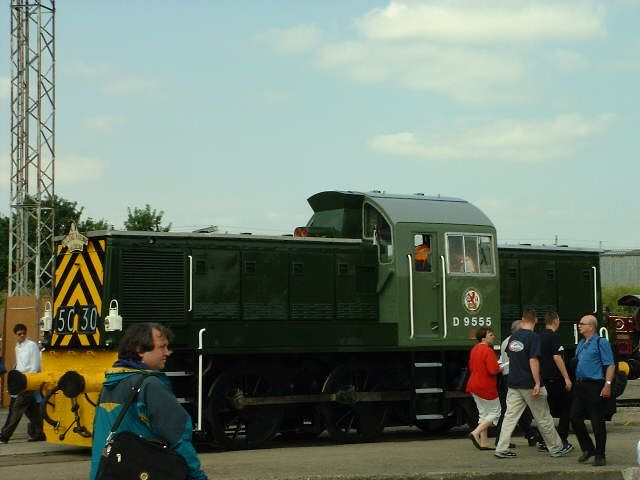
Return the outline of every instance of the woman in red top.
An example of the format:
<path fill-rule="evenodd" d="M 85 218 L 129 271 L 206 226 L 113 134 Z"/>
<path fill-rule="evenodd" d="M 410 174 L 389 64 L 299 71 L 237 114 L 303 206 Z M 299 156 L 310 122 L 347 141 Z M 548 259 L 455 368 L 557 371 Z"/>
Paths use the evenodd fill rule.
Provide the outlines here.
<path fill-rule="evenodd" d="M 482 450 L 492 450 L 488 445 L 488 437 L 487 430 L 492 424 L 497 425 L 501 410 L 497 388 L 497 376 L 502 368 L 498 363 L 492 347 L 495 339 L 493 329 L 489 327 L 480 327 L 476 332 L 475 336 L 479 343 L 471 349 L 468 365 L 470 376 L 466 388 L 466 392 L 471 393 L 479 412 L 479 419 L 478 426 L 468 435 L 475 447 Z"/>

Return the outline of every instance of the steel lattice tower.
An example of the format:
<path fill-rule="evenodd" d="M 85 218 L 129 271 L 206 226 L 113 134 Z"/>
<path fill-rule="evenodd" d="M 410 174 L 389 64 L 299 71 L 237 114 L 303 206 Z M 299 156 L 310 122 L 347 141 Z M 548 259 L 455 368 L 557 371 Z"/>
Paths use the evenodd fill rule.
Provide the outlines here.
<path fill-rule="evenodd" d="M 8 296 L 35 296 L 38 300 L 41 295 L 51 295 L 53 283 L 54 182 L 55 144 L 54 140 L 55 122 L 55 61 L 54 30 L 55 0 L 41 1 L 11 0 L 11 167 Z"/>

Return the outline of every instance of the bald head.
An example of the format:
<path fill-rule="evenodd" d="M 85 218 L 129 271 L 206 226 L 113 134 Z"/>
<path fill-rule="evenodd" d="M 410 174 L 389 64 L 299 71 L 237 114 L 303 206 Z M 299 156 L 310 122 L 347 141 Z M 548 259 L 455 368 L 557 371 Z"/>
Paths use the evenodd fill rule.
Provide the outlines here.
<path fill-rule="evenodd" d="M 597 328 L 598 322 L 595 316 L 591 315 L 586 315 L 581 318 L 580 322 L 588 325 L 594 328 L 594 329 Z"/>
<path fill-rule="evenodd" d="M 595 334 L 596 330 L 597 330 L 598 322 L 595 316 L 591 315 L 584 315 L 580 320 L 578 324 L 579 329 L 579 333 L 588 338 Z"/>

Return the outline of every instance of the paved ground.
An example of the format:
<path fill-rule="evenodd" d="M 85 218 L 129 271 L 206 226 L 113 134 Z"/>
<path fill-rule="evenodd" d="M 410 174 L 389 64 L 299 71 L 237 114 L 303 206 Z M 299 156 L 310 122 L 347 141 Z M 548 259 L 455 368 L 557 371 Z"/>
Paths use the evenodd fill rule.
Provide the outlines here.
<path fill-rule="evenodd" d="M 607 466 L 599 468 L 576 463 L 579 453 L 575 452 L 564 458 L 554 459 L 529 447 L 522 438 L 516 438 L 518 459 L 495 459 L 491 453 L 475 450 L 463 431 L 452 433 L 445 438 L 427 437 L 416 429 L 404 428 L 386 431 L 381 442 L 369 444 L 349 445 L 333 445 L 325 436 L 311 442 L 288 443 L 275 441 L 272 448 L 252 451 L 226 452 L 215 451 L 199 454 L 210 479 L 240 480 L 278 479 L 283 480 L 318 480 L 465 479 L 517 479 L 521 480 L 570 479 L 623 479 L 623 471 L 628 479 L 638 472 L 636 460 L 636 444 L 640 438 L 640 407 L 622 409 L 608 425 Z M 5 445 L 0 444 L 0 480 L 46 479 L 51 480 L 67 480 L 86 479 L 89 466 L 89 456 L 87 450 L 37 443 L 26 442 L 24 422 L 10 443 Z M 625 396 L 640 397 L 640 382 L 636 382 Z M 6 409 L 0 409 L 0 422 L 6 415 Z"/>

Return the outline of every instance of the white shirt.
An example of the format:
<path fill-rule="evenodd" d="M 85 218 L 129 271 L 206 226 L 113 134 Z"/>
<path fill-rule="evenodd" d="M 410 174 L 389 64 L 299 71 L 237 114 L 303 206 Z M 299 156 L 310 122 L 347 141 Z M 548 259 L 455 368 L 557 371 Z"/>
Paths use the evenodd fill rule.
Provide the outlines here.
<path fill-rule="evenodd" d="M 510 339 L 510 335 L 501 343 L 500 350 L 500 354 L 499 363 L 503 366 L 502 375 L 509 375 L 509 359 L 508 355 L 506 351 L 507 346 Z"/>
<path fill-rule="evenodd" d="M 41 368 L 41 353 L 37 343 L 27 338 L 22 342 L 15 345 L 16 365 L 16 370 L 24 373 L 27 372 L 40 372 Z"/>

